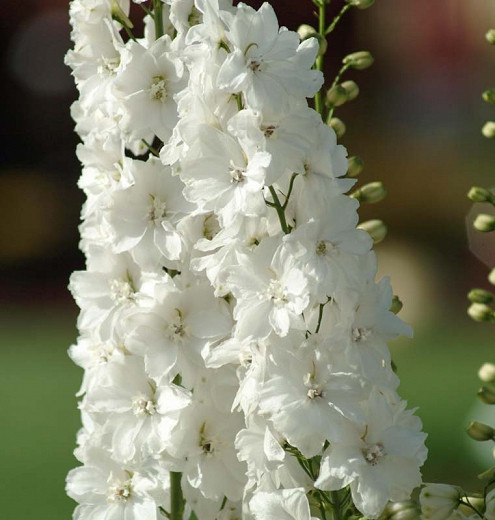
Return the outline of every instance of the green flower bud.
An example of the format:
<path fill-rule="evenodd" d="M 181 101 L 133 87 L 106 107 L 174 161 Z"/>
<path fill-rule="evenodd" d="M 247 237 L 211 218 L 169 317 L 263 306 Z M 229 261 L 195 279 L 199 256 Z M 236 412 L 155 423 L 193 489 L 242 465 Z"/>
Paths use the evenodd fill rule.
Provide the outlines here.
<path fill-rule="evenodd" d="M 488 479 L 486 480 L 491 480 L 495 479 L 495 467 L 493 467 L 489 469 L 478 475 L 478 479 L 483 480 Z"/>
<path fill-rule="evenodd" d="M 468 299 L 473 303 L 477 303 L 488 304 L 494 301 L 495 297 L 492 293 L 483 289 L 472 289 L 468 294 Z"/>
<path fill-rule="evenodd" d="M 478 390 L 477 395 L 478 397 L 483 403 L 492 405 L 495 404 L 495 389 L 485 386 L 483 386 Z"/>
<path fill-rule="evenodd" d="M 491 215 L 487 214 L 479 214 L 474 221 L 473 225 L 476 230 L 483 232 L 490 232 L 495 230 L 495 217 Z"/>
<path fill-rule="evenodd" d="M 495 29 L 491 29 L 486 33 L 485 37 L 488 42 L 492 45 L 495 45 Z"/>
<path fill-rule="evenodd" d="M 358 96 L 359 92 L 359 88 L 357 84 L 353 81 L 349 80 L 349 81 L 342 82 L 341 87 L 343 87 L 347 93 L 348 99 L 349 101 L 353 100 Z"/>
<path fill-rule="evenodd" d="M 380 243 L 386 236 L 388 231 L 386 226 L 384 222 L 377 219 L 373 219 L 359 224 L 357 227 L 366 231 L 370 234 L 374 244 Z"/>
<path fill-rule="evenodd" d="M 495 104 L 495 88 L 491 88 L 482 93 L 482 97 L 484 101 L 491 104 Z"/>
<path fill-rule="evenodd" d="M 343 59 L 343 63 L 350 66 L 352 68 L 359 70 L 363 70 L 369 67 L 373 64 L 374 60 L 373 56 L 367 51 L 359 51 L 348 55 Z"/>
<path fill-rule="evenodd" d="M 488 322 L 493 321 L 494 316 L 494 312 L 488 305 L 480 303 L 472 303 L 468 309 L 468 314 L 474 321 L 481 322 Z"/>
<path fill-rule="evenodd" d="M 488 281 L 493 285 L 495 285 L 495 268 L 493 269 L 492 269 L 488 276 Z"/>
<path fill-rule="evenodd" d="M 484 363 L 480 368 L 478 372 L 478 376 L 482 381 L 487 383 L 491 383 L 495 382 L 495 364 L 489 363 Z"/>
<path fill-rule="evenodd" d="M 473 202 L 490 202 L 494 198 L 490 191 L 486 189 L 481 187 L 477 187 L 473 186 L 469 191 L 467 195 L 469 199 Z"/>
<path fill-rule="evenodd" d="M 344 123 L 338 118 L 332 117 L 328 122 L 327 124 L 334 130 L 336 134 L 338 139 L 339 139 L 344 135 L 346 131 L 346 127 Z"/>
<path fill-rule="evenodd" d="M 399 313 L 403 306 L 403 304 L 399 297 L 396 295 L 394 295 L 392 301 L 391 307 L 390 308 L 390 312 L 397 314 Z"/>
<path fill-rule="evenodd" d="M 341 85 L 337 85 L 328 90 L 326 96 L 326 100 L 327 106 L 331 106 L 336 107 L 343 105 L 349 99 L 349 95 L 346 89 Z"/>
<path fill-rule="evenodd" d="M 319 33 L 318 32 L 315 28 L 307 24 L 301 24 L 297 30 L 298 35 L 299 34 L 301 41 L 303 41 L 311 37 L 317 37 L 315 36 Z"/>
<path fill-rule="evenodd" d="M 495 122 L 491 121 L 490 121 L 485 123 L 485 124 L 482 128 L 482 134 L 487 138 L 491 139 L 495 138 Z"/>
<path fill-rule="evenodd" d="M 495 430 L 490 426 L 480 422 L 474 421 L 468 425 L 466 430 L 469 436 L 473 439 L 477 441 L 483 441 L 492 440 L 495 435 Z"/>
<path fill-rule="evenodd" d="M 117 0 L 111 0 L 111 14 L 112 18 L 118 22 L 123 26 L 129 28 L 127 29 L 131 29 L 134 27 L 132 22 L 125 13 L 122 9 Z"/>
<path fill-rule="evenodd" d="M 328 43 L 326 37 L 320 34 L 315 35 L 316 39 L 317 38 L 319 45 L 318 56 L 323 56 L 327 51 L 328 47 Z"/>
<path fill-rule="evenodd" d="M 365 185 L 360 188 L 350 195 L 353 199 L 354 198 L 363 203 L 377 203 L 383 200 L 386 196 L 387 192 L 382 182 L 377 181 Z"/>
<path fill-rule="evenodd" d="M 374 4 L 375 0 L 346 0 L 347 3 L 353 7 L 357 7 L 359 9 L 366 9 L 370 7 Z"/>
<path fill-rule="evenodd" d="M 349 177 L 354 178 L 359 176 L 359 175 L 362 171 L 364 167 L 364 163 L 362 159 L 361 158 L 357 156 L 353 156 L 348 159 L 348 164 L 347 177 Z"/>
<path fill-rule="evenodd" d="M 420 512 L 417 506 L 413 501 L 409 500 L 410 501 L 393 502 L 389 502 L 381 515 L 380 520 L 419 520 L 420 516 Z"/>

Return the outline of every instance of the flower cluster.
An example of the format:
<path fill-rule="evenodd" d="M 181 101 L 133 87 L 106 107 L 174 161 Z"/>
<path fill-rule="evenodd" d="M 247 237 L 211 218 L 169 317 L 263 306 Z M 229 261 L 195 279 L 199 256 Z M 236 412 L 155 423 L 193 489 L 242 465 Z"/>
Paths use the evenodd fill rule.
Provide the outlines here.
<path fill-rule="evenodd" d="M 67 493 L 79 503 L 74 516 L 78 520 L 114 519 L 155 520 L 161 517 L 204 520 L 324 518 L 329 507 L 355 507 L 368 518 L 378 518 L 389 501 L 405 500 L 420 482 L 420 467 L 427 456 L 420 422 L 396 393 L 398 380 L 392 369 L 387 341 L 411 330 L 391 311 L 392 293 L 388 278 L 375 282 L 376 262 L 369 233 L 356 228 L 358 200 L 345 195 L 355 181 L 347 176 L 347 152 L 337 141 L 335 133 L 307 103 L 322 88 L 323 74 L 314 68 L 319 46 L 316 37 L 300 41 L 298 34 L 280 26 L 271 5 L 265 3 L 259 10 L 225 0 L 136 0 L 132 11 L 143 10 L 143 37 L 134 37 L 129 0 L 72 0 L 70 10 L 74 48 L 66 55 L 81 96 L 71 110 L 82 142 L 77 149 L 83 168 L 79 184 L 87 197 L 82 213 L 81 246 L 87 258 L 86 270 L 74 273 L 69 286 L 81 310 L 78 322 L 81 337 L 70 350 L 71 358 L 85 370 L 80 403 L 83 425 L 75 454 L 83 465 L 69 472 Z"/>

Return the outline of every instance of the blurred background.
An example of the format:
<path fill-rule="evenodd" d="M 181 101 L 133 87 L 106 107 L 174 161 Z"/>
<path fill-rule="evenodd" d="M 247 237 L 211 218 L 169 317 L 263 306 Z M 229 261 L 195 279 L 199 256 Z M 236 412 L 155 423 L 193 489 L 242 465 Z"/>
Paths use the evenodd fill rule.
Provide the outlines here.
<path fill-rule="evenodd" d="M 495 49 L 485 42 L 484 33 L 495 24 L 495 3 L 491 0 L 377 0 L 373 9 L 349 12 L 329 41 L 326 74 L 330 84 L 345 53 L 367 49 L 377 60 L 371 69 L 346 75 L 361 86 L 361 96 L 335 113 L 348 125 L 342 142 L 351 154 L 365 159 L 364 182 L 384 180 L 390 195 L 381 204 L 361 208 L 362 219 L 382 218 L 389 226 L 389 238 L 377 247 L 381 273 L 391 275 L 395 291 L 405 303 L 401 316 L 415 326 L 415 338 L 390 345 L 402 382 L 400 392 L 418 412 L 429 435 L 430 458 L 424 468 L 425 481 L 444 481 L 478 489 L 476 474 L 491 465 L 491 445 L 479 450 L 463 431 L 471 418 L 490 422 L 490 408 L 476 405 L 477 370 L 483 361 L 495 361 L 495 347 L 491 328 L 473 323 L 466 315 L 466 292 L 473 286 L 489 288 L 486 279 L 490 266 L 495 265 L 495 239 L 491 236 L 475 237 L 466 224 L 471 206 L 465 195 L 471 185 L 495 186 L 495 148 L 479 134 L 485 120 L 495 118 L 495 110 L 481 101 L 481 91 L 495 85 Z M 75 504 L 64 495 L 65 473 L 77 463 L 71 454 L 80 423 L 75 395 L 83 373 L 71 363 L 65 351 L 75 339 L 77 309 L 66 288 L 71 271 L 84 268 L 84 259 L 78 251 L 78 221 L 83 198 L 76 186 L 80 168 L 74 152 L 77 142 L 68 108 L 77 95 L 63 57 L 70 45 L 67 0 L 3 0 L 0 21 L 0 137 L 0 404 L 2 412 L 0 493 L 3 518 L 54 520 L 68 519 Z M 314 23 L 312 0 L 272 0 L 281 24 L 295 30 L 300 23 Z M 332 0 L 330 13 L 341 8 L 342 0 Z M 259 1 L 248 2 L 258 8 Z"/>

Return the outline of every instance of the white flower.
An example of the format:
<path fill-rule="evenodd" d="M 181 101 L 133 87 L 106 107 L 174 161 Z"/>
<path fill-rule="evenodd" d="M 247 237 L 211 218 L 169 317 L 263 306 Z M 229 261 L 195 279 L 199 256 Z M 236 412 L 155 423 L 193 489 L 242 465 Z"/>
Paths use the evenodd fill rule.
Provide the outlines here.
<path fill-rule="evenodd" d="M 426 435 L 420 431 L 422 423 L 411 416 L 411 412 L 405 411 L 405 403 L 391 404 L 378 390 L 373 390 L 365 407 L 366 423 L 364 427 L 360 424 L 348 423 L 349 431 L 340 441 L 332 443 L 323 456 L 319 476 L 315 484 L 317 488 L 325 490 L 338 490 L 350 484 L 354 505 L 368 518 L 374 519 L 379 517 L 388 501 L 398 501 L 408 499 L 413 489 L 421 484 L 420 466 L 425 462 L 427 450 L 424 445 Z"/>
<path fill-rule="evenodd" d="M 168 482 L 158 481 L 144 474 L 122 466 L 111 460 L 106 453 L 101 450 L 93 449 L 85 465 L 71 470 L 67 477 L 67 485 L 66 489 L 69 496 L 79 503 L 74 513 L 74 520 L 95 520 L 101 518 L 124 518 L 130 520 L 157 520 L 161 517 L 157 506 L 168 507 L 170 499 L 168 493 Z"/>
<path fill-rule="evenodd" d="M 212 210 L 219 215 L 224 226 L 230 226 L 238 215 L 252 216 L 253 217 L 262 215 L 265 208 L 262 192 L 265 180 L 265 171 L 271 160 L 270 155 L 265 152 L 257 152 L 249 159 L 236 140 L 227 134 L 206 125 L 198 125 L 195 134 L 195 146 L 188 151 L 187 157 L 181 164 L 180 176 L 186 185 L 184 193 L 189 201 L 198 204 L 200 209 Z"/>
<path fill-rule="evenodd" d="M 306 495 L 306 491 L 302 488 L 297 488 L 293 489 L 286 489 L 267 492 L 259 492 L 254 495 L 250 502 L 250 508 L 256 520 L 270 520 L 274 519 L 281 520 L 310 520 L 315 517 L 311 517 L 309 505 Z"/>
<path fill-rule="evenodd" d="M 224 301 L 214 298 L 212 290 L 208 285 L 203 284 L 184 288 L 172 290 L 167 286 L 157 288 L 156 303 L 151 312 L 132 316 L 132 329 L 128 341 L 129 349 L 145 357 L 147 374 L 158 381 L 165 380 L 171 381 L 180 373 L 186 385 L 192 387 L 197 379 L 199 368 L 204 365 L 201 355 L 203 350 L 208 348 L 209 344 L 225 338 L 231 330 L 232 323 L 229 311 Z"/>
<path fill-rule="evenodd" d="M 259 109 L 268 106 L 279 112 L 286 108 L 297 99 L 313 97 L 323 84 L 323 78 L 320 72 L 312 69 L 318 50 L 318 45 L 315 39 L 309 39 L 301 44 L 298 34 L 283 28 L 279 28 L 277 19 L 272 7 L 268 3 L 264 3 L 257 12 L 246 4 L 240 3 L 235 13 L 222 12 L 221 15 L 228 28 L 226 34 L 232 49 L 220 70 L 218 78 L 218 87 L 232 93 L 244 92 L 249 107 Z"/>
<path fill-rule="evenodd" d="M 268 238 L 263 240 L 250 256 L 239 256 L 239 265 L 231 268 L 227 279 L 228 285 L 237 300 L 233 316 L 237 320 L 236 333 L 239 337 L 244 338 L 251 336 L 258 338 L 266 338 L 272 330 L 280 336 L 286 336 L 290 327 L 301 329 L 305 328 L 304 322 L 301 315 L 309 303 L 309 296 L 307 292 L 307 281 L 303 274 L 298 267 L 294 258 L 290 256 L 284 248 L 277 248 L 278 240 Z"/>
<path fill-rule="evenodd" d="M 170 443 L 167 449 L 172 456 L 183 460 L 177 470 L 182 471 L 191 486 L 198 489 L 207 498 L 216 500 L 221 499 L 225 496 L 234 502 L 241 498 L 245 482 L 245 466 L 237 460 L 234 444 L 235 435 L 243 426 L 242 415 L 238 413 L 222 412 L 200 399 L 190 407 L 182 414 L 181 419 L 171 436 Z"/>
<path fill-rule="evenodd" d="M 136 356 L 126 356 L 122 363 L 107 365 L 106 374 L 100 374 L 100 385 L 94 385 L 89 389 L 83 402 L 84 409 L 93 414 L 103 425 L 103 431 L 110 437 L 113 457 L 117 460 L 127 463 L 137 460 L 143 460 L 150 455 L 156 455 L 163 450 L 171 430 L 178 420 L 178 412 L 189 404 L 190 398 L 187 392 L 175 385 L 158 386 L 145 375 L 143 359 Z"/>
<path fill-rule="evenodd" d="M 272 158 L 267 174 L 266 182 L 268 186 L 274 183 L 286 172 L 303 174 L 305 170 L 304 165 L 304 158 L 312 147 L 317 134 L 316 130 L 321 123 L 321 119 L 315 111 L 304 106 L 298 107 L 294 110 L 289 112 L 279 112 L 273 111 L 271 106 L 267 106 L 263 111 L 243 110 L 229 120 L 228 126 L 229 132 L 238 138 L 243 147 L 252 154 L 257 150 L 267 151 Z"/>
<path fill-rule="evenodd" d="M 182 194 L 183 185 L 179 178 L 172 176 L 170 168 L 162 165 L 159 160 L 151 158 L 146 162 L 133 160 L 131 167 L 133 185 L 126 189 L 115 192 L 112 198 L 112 204 L 108 212 L 108 218 L 114 230 L 114 252 L 119 253 L 130 251 L 137 262 L 144 270 L 152 270 L 164 264 L 174 267 L 173 261 L 179 260 L 183 251 L 183 239 L 177 229 L 177 225 L 190 209 Z"/>
<path fill-rule="evenodd" d="M 168 140 L 177 121 L 177 105 L 173 97 L 183 88 L 182 76 L 184 72 L 182 63 L 173 53 L 170 47 L 171 43 L 169 35 L 164 35 L 147 49 L 135 42 L 130 42 L 127 47 L 127 52 L 124 59 L 126 64 L 123 70 L 119 73 L 115 83 L 122 100 L 125 109 L 125 113 L 122 123 L 125 130 L 134 138 L 149 138 L 149 133 L 157 135 L 163 142 Z"/>
<path fill-rule="evenodd" d="M 341 440 L 343 417 L 358 421 L 362 420 L 359 405 L 363 397 L 359 378 L 351 372 L 343 349 L 335 348 L 316 334 L 305 340 L 303 334 L 294 334 L 272 345 L 273 361 L 267 365 L 259 403 L 260 412 L 269 418 L 279 433 L 284 436 L 291 445 L 298 448 L 308 459 L 320 453 L 326 440 L 332 442 Z"/>
<path fill-rule="evenodd" d="M 330 200 L 328 205 L 323 211 L 320 219 L 311 218 L 307 223 L 303 222 L 288 235 L 284 239 L 284 243 L 291 253 L 300 261 L 306 275 L 311 282 L 311 291 L 314 298 L 320 303 L 324 303 L 340 289 L 344 290 L 357 286 L 361 277 L 362 266 L 359 261 L 358 255 L 367 254 L 372 244 L 369 234 L 356 228 L 358 220 L 357 209 L 358 203 L 352 199 L 340 195 Z"/>
<path fill-rule="evenodd" d="M 420 499 L 422 518 L 426 520 L 450 520 L 454 512 L 460 504 L 463 493 L 462 489 L 457 486 L 435 483 L 425 484 L 420 494 Z M 487 520 L 492 520 L 493 517 L 485 513 Z M 487 494 L 487 505 L 488 503 L 490 494 Z"/>

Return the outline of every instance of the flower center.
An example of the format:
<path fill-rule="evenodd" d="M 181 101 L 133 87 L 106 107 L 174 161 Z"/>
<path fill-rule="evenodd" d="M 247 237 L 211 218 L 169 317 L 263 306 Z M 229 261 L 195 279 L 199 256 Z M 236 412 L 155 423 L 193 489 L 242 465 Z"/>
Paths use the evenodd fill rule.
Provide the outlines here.
<path fill-rule="evenodd" d="M 268 126 L 263 126 L 261 127 L 261 131 L 263 132 L 265 137 L 268 138 L 272 137 L 273 135 L 279 127 L 275 125 L 270 125 Z"/>
<path fill-rule="evenodd" d="M 131 480 L 128 480 L 124 482 L 118 481 L 114 482 L 113 485 L 108 488 L 107 497 L 107 502 L 126 502 L 131 496 Z"/>
<path fill-rule="evenodd" d="M 122 304 L 127 303 L 133 301 L 135 296 L 135 292 L 131 282 L 127 280 L 121 279 L 113 279 L 109 281 L 110 291 L 110 297 L 114 302 L 118 304 Z"/>
<path fill-rule="evenodd" d="M 285 305 L 289 300 L 286 292 L 280 281 L 276 279 L 272 279 L 269 284 L 267 291 L 267 296 L 276 306 L 281 307 Z"/>
<path fill-rule="evenodd" d="M 248 68 L 255 72 L 259 71 L 261 68 L 261 61 L 256 59 L 250 59 L 248 63 Z"/>
<path fill-rule="evenodd" d="M 115 75 L 116 71 L 120 64 L 120 57 L 109 58 L 102 56 L 99 61 L 99 64 L 97 68 L 97 71 L 100 76 L 110 76 Z"/>
<path fill-rule="evenodd" d="M 319 241 L 316 245 L 316 252 L 318 256 L 325 256 L 327 253 L 327 243 L 324 241 Z"/>
<path fill-rule="evenodd" d="M 362 342 L 366 341 L 370 337 L 372 333 L 372 329 L 368 328 L 353 328 L 352 333 L 352 340 L 355 342 Z"/>
<path fill-rule="evenodd" d="M 231 183 L 239 184 L 245 181 L 245 170 L 231 166 L 229 170 L 230 175 L 231 179 Z"/>
<path fill-rule="evenodd" d="M 157 75 L 152 78 L 152 82 L 149 89 L 149 95 L 151 99 L 156 101 L 165 102 L 168 97 L 167 88 L 167 84 L 165 78 L 161 75 Z"/>
<path fill-rule="evenodd" d="M 160 224 L 162 220 L 166 217 L 167 210 L 166 209 L 166 203 L 161 200 L 155 196 L 150 194 L 151 204 L 148 215 L 148 220 L 155 225 Z"/>
<path fill-rule="evenodd" d="M 373 466 L 377 465 L 380 458 L 386 454 L 382 443 L 375 443 L 377 444 L 369 445 L 361 451 L 365 459 L 368 464 Z"/>
<path fill-rule="evenodd" d="M 169 340 L 173 343 L 178 344 L 182 344 L 186 341 L 188 334 L 188 327 L 184 324 L 182 312 L 176 308 L 177 315 L 176 319 L 171 322 L 166 328 L 168 335 Z"/>
<path fill-rule="evenodd" d="M 135 416 L 141 417 L 148 415 L 150 416 L 156 414 L 156 401 L 153 400 L 141 395 L 133 399 L 132 409 Z"/>

